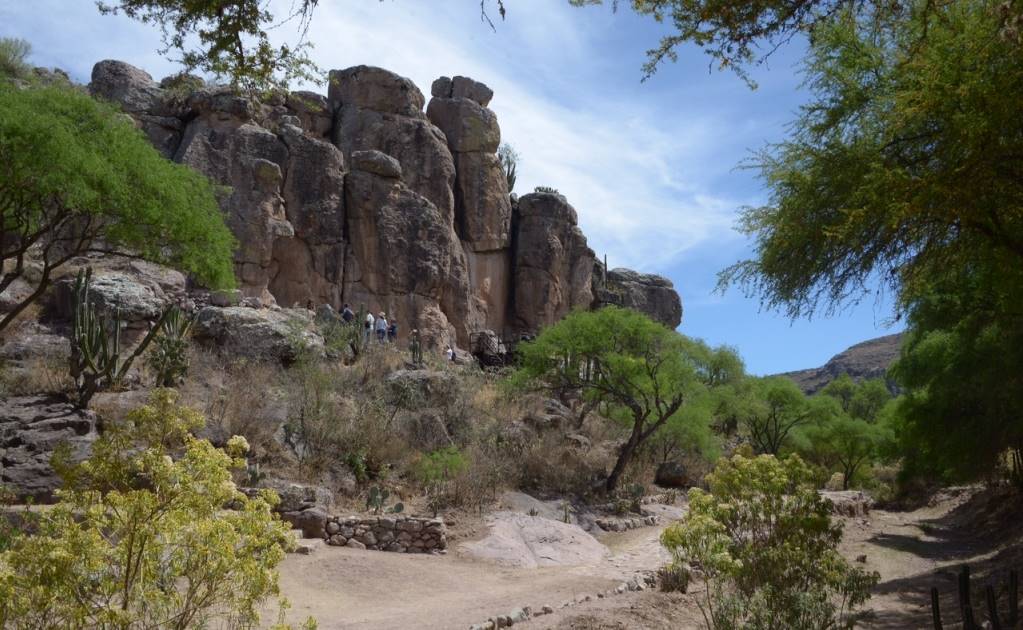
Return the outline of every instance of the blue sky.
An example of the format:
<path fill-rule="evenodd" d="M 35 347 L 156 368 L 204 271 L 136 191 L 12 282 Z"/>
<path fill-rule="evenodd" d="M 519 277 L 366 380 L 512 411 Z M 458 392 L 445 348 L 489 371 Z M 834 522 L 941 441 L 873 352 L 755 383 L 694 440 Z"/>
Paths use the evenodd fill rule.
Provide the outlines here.
<path fill-rule="evenodd" d="M 428 96 L 430 83 L 439 76 L 462 74 L 487 83 L 496 92 L 491 107 L 498 115 L 504 137 L 521 155 L 518 193 L 542 184 L 556 187 L 574 204 L 592 248 L 613 266 L 625 266 L 670 277 L 683 298 L 685 312 L 681 332 L 738 348 L 752 373 L 762 374 L 816 366 L 853 343 L 898 330 L 886 327 L 892 317 L 890 299 L 872 297 L 836 316 L 791 322 L 780 314 L 760 311 L 759 302 L 734 288 L 723 295 L 715 293 L 717 271 L 749 254 L 749 243 L 732 229 L 740 208 L 765 202 L 766 193 L 754 173 L 736 167 L 754 150 L 783 138 L 786 126 L 807 94 L 801 90 L 798 63 L 802 49 L 797 42 L 783 49 L 754 73 L 759 89 L 751 90 L 733 74 L 709 69 L 709 59 L 696 48 L 680 49 L 680 62 L 663 66 L 649 81 L 640 82 L 646 50 L 654 46 L 667 27 L 623 9 L 615 14 L 607 7 L 572 8 L 565 0 L 506 0 L 509 16 L 494 31 L 481 22 L 477 2 L 466 0 L 321 0 L 307 38 L 314 44 L 313 58 L 325 69 L 363 64 L 381 66 L 413 79 Z M 87 82 L 93 62 L 107 58 L 124 59 L 160 78 L 174 71 L 174 64 L 156 54 L 160 36 L 154 28 L 98 13 L 93 0 L 0 0 L 0 36 L 20 36 L 33 43 L 35 65 L 63 67 L 78 81 Z M 274 36 L 295 38 L 294 30 L 284 25 Z M 277 0 L 279 14 L 285 14 L 289 0 Z"/>

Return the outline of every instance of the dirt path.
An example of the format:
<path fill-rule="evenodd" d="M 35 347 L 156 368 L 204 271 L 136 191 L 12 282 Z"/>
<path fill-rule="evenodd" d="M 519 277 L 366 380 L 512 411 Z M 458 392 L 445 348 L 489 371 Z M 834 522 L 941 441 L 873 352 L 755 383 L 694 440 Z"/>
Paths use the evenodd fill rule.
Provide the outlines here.
<path fill-rule="evenodd" d="M 396 554 L 322 546 L 309 556 L 289 555 L 281 567 L 281 589 L 293 604 L 286 618 L 294 624 L 312 615 L 323 630 L 433 628 L 439 629 L 462 628 L 526 605 L 538 609 L 547 604 L 559 610 L 556 614 L 533 621 L 529 627 L 600 627 L 571 625 L 573 618 L 593 612 L 603 617 L 612 616 L 607 609 L 629 607 L 631 602 L 643 601 L 645 593 L 628 593 L 599 601 L 595 594 L 609 590 L 640 572 L 658 568 L 667 558 L 658 541 L 663 525 L 604 535 L 601 540 L 611 551 L 608 557 L 593 565 L 568 567 L 511 568 L 469 558 L 455 551 L 443 556 Z M 580 599 L 590 594 L 592 601 L 562 610 L 561 603 Z M 676 625 L 651 627 L 686 627 Z"/>
<path fill-rule="evenodd" d="M 459 629 L 523 606 L 554 606 L 555 613 L 534 619 L 525 628 L 562 630 L 660 630 L 702 628 L 702 621 L 693 596 L 645 591 L 600 598 L 595 596 L 634 576 L 661 566 L 668 558 L 658 541 L 664 525 L 604 535 L 600 539 L 611 552 L 593 565 L 571 567 L 511 568 L 469 558 L 455 551 L 445 556 L 405 555 L 322 546 L 311 556 L 289 556 L 282 566 L 282 590 L 294 603 L 288 619 L 295 623 L 312 614 L 323 630 L 408 628 Z M 885 629 L 930 628 L 929 588 L 940 587 L 947 628 L 959 627 L 955 605 L 955 572 L 962 563 L 969 563 L 975 575 L 976 596 L 988 581 L 1004 581 L 1004 571 L 1023 562 L 1020 506 L 974 490 L 943 493 L 928 507 L 906 512 L 873 511 L 866 517 L 846 518 L 841 553 L 851 560 L 866 555 L 865 568 L 878 571 L 882 579 L 866 608 L 868 615 L 859 627 Z M 588 596 L 592 600 L 562 609 L 561 604 Z"/>
<path fill-rule="evenodd" d="M 939 590 L 946 629 L 958 627 L 959 615 L 956 609 L 957 570 L 964 564 L 969 564 L 974 577 L 975 602 L 985 583 L 1002 581 L 1008 568 L 1019 567 L 1021 530 L 1012 510 L 1007 511 L 998 494 L 963 488 L 941 493 L 926 507 L 906 512 L 872 511 L 867 518 L 847 519 L 840 551 L 851 560 L 866 555 L 865 567 L 879 573 L 882 579 L 865 608 L 868 614 L 861 625 L 866 628 L 892 629 L 932 627 L 930 589 L 936 586 Z"/>

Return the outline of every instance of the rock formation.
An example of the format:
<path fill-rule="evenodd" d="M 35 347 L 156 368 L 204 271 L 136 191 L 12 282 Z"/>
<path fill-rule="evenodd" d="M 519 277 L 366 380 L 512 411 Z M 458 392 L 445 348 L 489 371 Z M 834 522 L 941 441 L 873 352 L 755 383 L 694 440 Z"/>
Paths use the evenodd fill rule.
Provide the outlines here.
<path fill-rule="evenodd" d="M 187 76 L 156 82 L 146 73 L 120 61 L 103 61 L 94 66 L 90 90 L 95 96 L 118 103 L 165 156 L 193 167 L 227 189 L 220 205 L 239 243 L 234 261 L 243 299 L 267 306 L 329 305 L 338 310 L 346 302 L 398 320 L 402 337 L 413 328 L 422 329 L 426 343 L 470 346 L 470 335 L 489 330 L 502 339 L 533 333 L 575 309 L 602 304 L 595 282 L 595 258 L 578 226 L 576 212 L 560 194 L 529 193 L 513 204 L 496 150 L 502 137 L 495 114 L 488 107 L 494 93 L 484 84 L 462 76 L 435 80 L 427 108 L 424 94 L 409 80 L 380 68 L 361 66 L 331 72 L 327 96 L 301 91 L 257 101 Z M 672 328 L 680 322 L 681 304 L 669 281 L 624 270 L 612 271 L 621 304 L 644 311 Z M 218 319 L 208 312 L 208 323 L 215 329 Z"/>

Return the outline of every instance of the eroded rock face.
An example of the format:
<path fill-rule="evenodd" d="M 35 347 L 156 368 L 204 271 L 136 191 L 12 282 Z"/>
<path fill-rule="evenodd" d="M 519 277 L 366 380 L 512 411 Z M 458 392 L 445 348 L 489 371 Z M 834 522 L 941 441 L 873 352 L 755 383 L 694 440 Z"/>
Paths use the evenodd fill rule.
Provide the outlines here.
<path fill-rule="evenodd" d="M 429 200 L 406 187 L 401 180 L 362 170 L 356 170 L 348 175 L 347 198 L 348 229 L 351 241 L 346 262 L 344 293 L 348 302 L 385 312 L 389 321 L 397 318 L 400 330 L 421 329 L 428 344 L 439 344 L 455 337 L 455 329 L 446 315 L 452 311 L 442 307 L 446 296 L 452 294 L 466 296 L 468 292 L 464 271 L 457 256 L 458 242 L 450 225 L 444 221 L 442 213 Z M 423 317 L 429 311 L 431 319 Z"/>
<path fill-rule="evenodd" d="M 455 161 L 456 179 L 454 187 L 456 223 L 460 236 L 472 251 L 483 252 L 507 248 L 509 244 L 511 209 L 506 178 L 496 153 L 501 137 L 496 115 L 486 107 L 493 95 L 492 91 L 484 85 L 464 77 L 442 77 L 433 84 L 433 96 L 427 109 L 427 116 L 444 134 Z"/>
<path fill-rule="evenodd" d="M 380 68 L 361 66 L 332 72 L 327 96 L 300 91 L 259 101 L 189 77 L 170 78 L 158 84 L 143 71 L 121 62 L 106 61 L 96 64 L 90 89 L 96 96 L 121 104 L 163 154 L 198 170 L 228 190 L 220 204 L 239 243 L 234 259 L 240 292 L 230 303 L 314 307 L 327 304 L 338 310 L 344 302 L 398 319 L 400 339 L 419 327 L 427 344 L 468 347 L 470 334 L 489 329 L 502 339 L 552 323 L 573 308 L 591 306 L 593 257 L 577 224 L 574 210 L 559 196 L 525 195 L 514 227 L 506 179 L 496 152 L 501 138 L 496 116 L 487 107 L 494 95 L 486 85 L 467 77 L 441 78 L 433 83 L 428 110 L 422 93 L 410 80 Z M 238 315 L 225 309 L 206 315 L 207 342 L 250 352 L 245 340 L 254 325 L 271 336 L 252 351 L 288 358 L 273 316 Z M 657 291 L 671 291 L 670 284 L 642 280 L 635 291 L 636 306 L 671 302 Z M 670 305 L 656 311 L 670 321 Z"/>
<path fill-rule="evenodd" d="M 514 288 L 512 325 L 523 331 L 534 331 L 543 326 L 553 324 L 575 307 L 588 308 L 593 301 L 591 282 L 595 258 L 577 224 L 577 213 L 562 195 L 550 193 L 531 193 L 520 198 L 515 211 L 515 243 L 513 265 Z"/>
<path fill-rule="evenodd" d="M 12 490 L 22 502 L 30 498 L 37 502 L 48 503 L 54 500 L 54 491 L 60 486 L 60 480 L 50 464 L 51 457 L 60 446 L 65 446 L 72 462 L 78 462 L 88 456 L 90 446 L 97 438 L 95 413 L 79 410 L 58 396 L 27 396 L 7 399 L 0 407 L 0 484 Z"/>
<path fill-rule="evenodd" d="M 670 280 L 661 276 L 650 274 L 643 274 L 626 268 L 614 268 L 607 273 L 607 282 L 621 297 L 623 306 L 637 310 L 670 328 L 678 328 L 682 319 L 682 304 L 679 296 Z"/>

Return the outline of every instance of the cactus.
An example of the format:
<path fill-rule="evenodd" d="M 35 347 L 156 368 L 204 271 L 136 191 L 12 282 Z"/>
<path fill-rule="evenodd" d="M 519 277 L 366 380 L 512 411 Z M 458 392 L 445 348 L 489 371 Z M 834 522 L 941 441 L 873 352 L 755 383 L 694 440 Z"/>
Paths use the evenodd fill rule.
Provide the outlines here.
<path fill-rule="evenodd" d="M 537 186 L 534 188 L 534 192 L 539 193 L 560 194 L 558 190 L 552 187 L 546 186 Z"/>
<path fill-rule="evenodd" d="M 73 322 L 71 342 L 70 373 L 76 384 L 78 396 L 77 405 L 85 408 L 95 393 L 114 386 L 122 381 L 136 358 L 144 352 L 159 330 L 168 316 L 169 310 L 164 312 L 157 324 L 149 331 L 135 351 L 122 361 L 120 343 L 120 331 L 122 323 L 116 312 L 112 326 L 99 316 L 89 294 L 92 269 L 79 270 L 73 289 Z M 112 340 L 107 330 L 112 327 L 114 332 Z"/>
<path fill-rule="evenodd" d="M 157 386 L 166 387 L 174 387 L 182 381 L 189 367 L 189 362 L 187 354 L 187 336 L 195 321 L 195 315 L 187 315 L 175 306 L 171 306 L 166 313 L 158 327 L 160 335 L 156 338 L 154 350 L 149 356 L 147 362 L 149 366 L 155 373 Z"/>
<path fill-rule="evenodd" d="M 368 510 L 372 510 L 374 514 L 379 514 L 390 495 L 389 491 L 378 486 L 374 486 L 369 489 L 366 504 Z M 402 502 L 398 502 L 384 510 L 385 513 L 400 513 L 404 511 L 404 506 Z"/>

